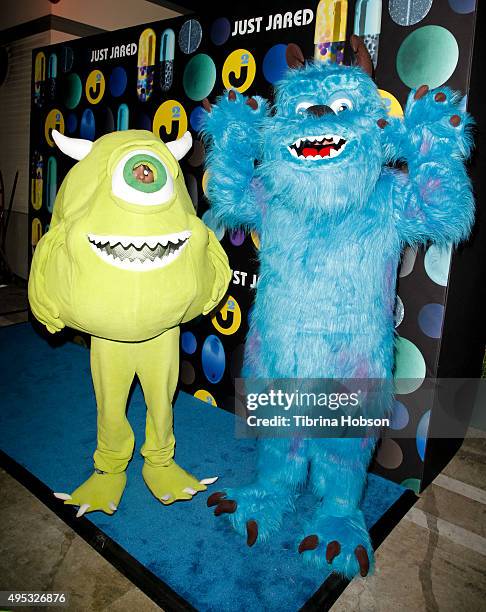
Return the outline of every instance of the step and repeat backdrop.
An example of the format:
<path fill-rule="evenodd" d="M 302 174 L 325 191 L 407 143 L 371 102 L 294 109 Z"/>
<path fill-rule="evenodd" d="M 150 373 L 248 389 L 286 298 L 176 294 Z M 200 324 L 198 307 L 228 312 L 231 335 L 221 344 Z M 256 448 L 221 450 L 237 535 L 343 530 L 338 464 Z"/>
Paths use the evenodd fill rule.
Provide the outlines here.
<path fill-rule="evenodd" d="M 401 116 L 409 91 L 425 83 L 432 88 L 447 85 L 467 95 L 475 20 L 475 0 L 322 0 L 318 2 L 282 2 L 280 9 L 249 13 L 244 4 L 236 2 L 218 17 L 186 16 L 86 38 L 36 50 L 33 56 L 30 169 L 31 173 L 29 255 L 48 228 L 57 190 L 73 162 L 57 151 L 50 133 L 54 128 L 69 136 L 93 140 L 113 130 L 138 129 L 151 130 L 165 142 L 180 137 L 188 128 L 194 136 L 194 148 L 181 163 L 189 192 L 198 215 L 214 230 L 230 258 L 233 274 L 228 294 L 218 312 L 184 326 L 181 343 L 181 387 L 202 400 L 232 412 L 239 399 L 233 383 L 241 368 L 246 333 L 258 276 L 257 257 L 259 238 L 255 233 L 230 232 L 215 223 L 205 197 L 204 146 L 197 134 L 203 117 L 202 99 L 213 101 L 230 87 L 248 95 L 272 96 L 272 86 L 286 71 L 285 51 L 288 43 L 298 43 L 308 61 L 343 62 L 346 41 L 353 32 L 363 37 L 375 63 L 377 83 L 390 115 Z M 407 438 L 385 439 L 377 455 L 374 471 L 419 490 L 431 410 L 416 393 L 425 377 L 435 377 L 444 315 L 451 251 L 431 246 L 423 251 L 405 250 L 399 275 L 396 309 L 397 350 L 396 376 L 413 380 L 396 400 L 391 429 L 407 434 Z"/>

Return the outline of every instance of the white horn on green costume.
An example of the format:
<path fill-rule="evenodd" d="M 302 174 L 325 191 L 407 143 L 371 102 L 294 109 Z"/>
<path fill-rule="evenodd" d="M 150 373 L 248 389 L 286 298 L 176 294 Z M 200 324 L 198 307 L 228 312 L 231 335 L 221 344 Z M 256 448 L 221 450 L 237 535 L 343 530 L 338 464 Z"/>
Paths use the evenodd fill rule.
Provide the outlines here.
<path fill-rule="evenodd" d="M 70 157 L 79 161 L 88 155 L 92 148 L 94 142 L 87 140 L 67 137 L 56 130 L 52 130 L 52 138 L 61 151 Z"/>
<path fill-rule="evenodd" d="M 192 136 L 190 132 L 186 131 L 184 135 L 180 138 L 174 141 L 169 142 L 165 143 L 167 147 L 173 155 L 177 160 L 181 160 L 186 154 L 192 146 Z"/>

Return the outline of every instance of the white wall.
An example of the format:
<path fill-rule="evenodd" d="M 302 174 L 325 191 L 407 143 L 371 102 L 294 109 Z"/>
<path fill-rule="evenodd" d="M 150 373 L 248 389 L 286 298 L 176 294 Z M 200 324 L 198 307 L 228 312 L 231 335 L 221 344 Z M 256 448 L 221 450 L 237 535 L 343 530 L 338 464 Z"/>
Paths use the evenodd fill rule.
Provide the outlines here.
<path fill-rule="evenodd" d="M 58 4 L 52 5 L 52 14 L 108 30 L 114 30 L 153 21 L 176 17 L 179 13 L 144 0 L 61 0 Z"/>
<path fill-rule="evenodd" d="M 177 16 L 176 12 L 145 0 L 59 0 L 58 4 L 53 4 L 48 0 L 0 0 L 0 31 L 38 18 L 50 14 L 55 15 L 108 30 L 119 29 L 147 22 L 160 20 Z"/>
<path fill-rule="evenodd" d="M 49 14 L 53 5 L 49 0 L 1 0 L 0 31 L 41 17 Z"/>

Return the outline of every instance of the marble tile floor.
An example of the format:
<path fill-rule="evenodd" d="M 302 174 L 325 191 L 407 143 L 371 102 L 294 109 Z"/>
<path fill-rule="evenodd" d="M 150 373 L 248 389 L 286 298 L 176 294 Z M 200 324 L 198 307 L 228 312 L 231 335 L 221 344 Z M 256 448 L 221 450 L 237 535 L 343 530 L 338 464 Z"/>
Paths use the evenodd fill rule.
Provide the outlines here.
<path fill-rule="evenodd" d="M 452 461 L 419 498 L 416 504 L 396 527 L 377 551 L 375 573 L 371 577 L 354 579 L 332 608 L 332 612 L 473 612 L 486 610 L 486 433 L 473 430 Z M 0 589 L 47 590 L 63 589 L 70 592 L 69 612 L 121 612 L 130 611 L 149 612 L 160 609 L 152 601 L 19 483 L 0 469 Z M 21 292 L 0 288 L 0 327 L 27 319 L 27 311 L 22 309 L 25 299 Z M 2 314 L 2 298 L 9 292 L 8 301 L 9 314 Z"/>

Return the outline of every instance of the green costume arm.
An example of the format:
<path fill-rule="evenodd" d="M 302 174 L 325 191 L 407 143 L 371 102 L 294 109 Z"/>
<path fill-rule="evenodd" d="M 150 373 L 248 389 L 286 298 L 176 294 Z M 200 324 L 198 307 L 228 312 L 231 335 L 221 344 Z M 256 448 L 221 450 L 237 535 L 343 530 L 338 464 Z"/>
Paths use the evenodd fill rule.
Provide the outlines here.
<path fill-rule="evenodd" d="M 52 253 L 55 249 L 64 245 L 65 232 L 62 217 L 61 205 L 56 205 L 51 220 L 49 230 L 38 243 L 34 252 L 28 284 L 28 298 L 32 312 L 37 319 L 46 326 L 49 332 L 55 334 L 66 326 L 60 317 L 59 309 L 55 302 L 46 292 L 45 271 Z M 62 203 L 66 183 L 62 183 L 56 202 Z"/>
<path fill-rule="evenodd" d="M 45 289 L 46 285 L 45 280 L 45 268 L 52 252 L 61 243 L 60 236 L 63 232 L 63 224 L 59 223 L 42 237 L 37 246 L 33 257 L 28 286 L 28 296 L 32 312 L 37 319 L 46 326 L 49 332 L 53 334 L 63 329 L 65 325 L 60 316 L 59 310 L 54 301 L 50 298 Z"/>
<path fill-rule="evenodd" d="M 228 258 L 212 230 L 208 229 L 209 239 L 208 254 L 215 271 L 215 277 L 211 294 L 211 298 L 203 308 L 203 315 L 207 314 L 217 306 L 222 299 L 226 292 L 231 278 L 231 271 L 228 262 Z"/>

